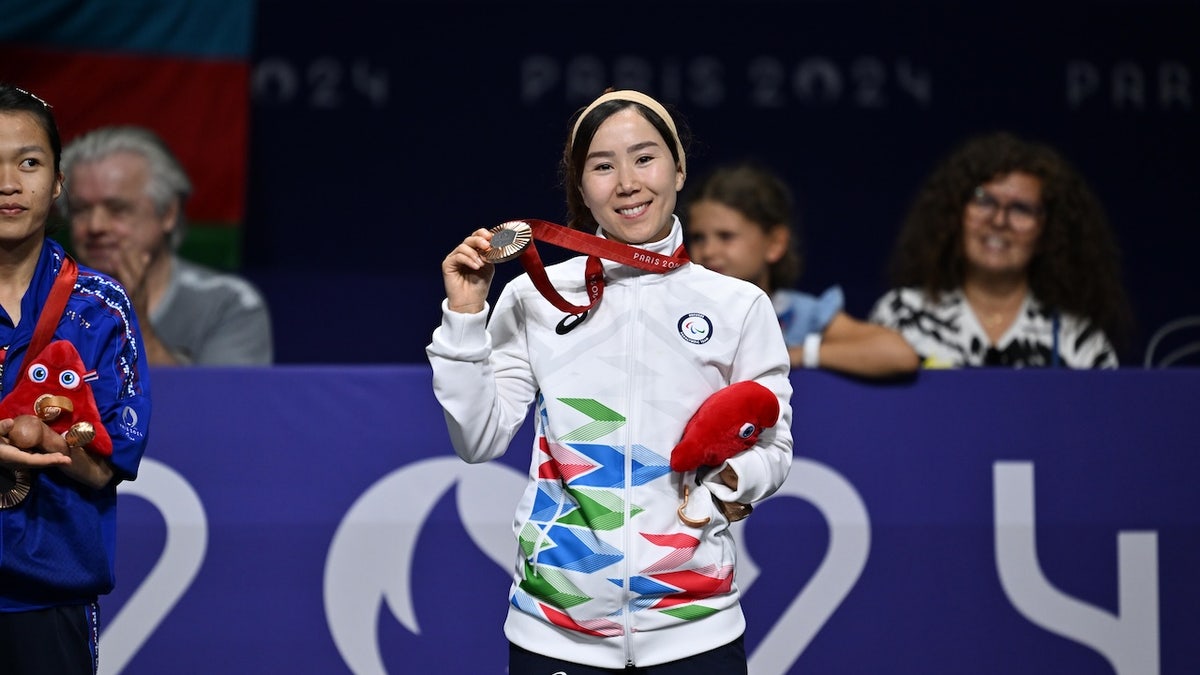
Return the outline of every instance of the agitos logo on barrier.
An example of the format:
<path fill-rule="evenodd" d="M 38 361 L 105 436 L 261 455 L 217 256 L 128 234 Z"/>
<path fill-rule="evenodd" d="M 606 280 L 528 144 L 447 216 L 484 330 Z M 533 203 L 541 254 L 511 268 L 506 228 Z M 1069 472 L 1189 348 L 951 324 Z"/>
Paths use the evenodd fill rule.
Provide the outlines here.
<path fill-rule="evenodd" d="M 323 597 L 329 632 L 347 666 L 355 673 L 388 673 L 379 641 L 379 614 L 385 606 L 409 633 L 420 636 L 421 624 L 411 590 L 421 582 L 414 577 L 414 557 L 423 554 L 419 539 L 437 503 L 453 490 L 461 523 L 470 540 L 501 570 L 512 569 L 516 549 L 509 533 L 495 517 L 516 503 L 524 486 L 524 476 L 501 464 L 472 467 L 451 456 L 414 462 L 385 477 L 365 491 L 344 516 L 330 544 L 324 572 Z M 1119 534 L 1119 596 L 1124 599 L 1117 616 L 1062 593 L 1041 573 L 1035 546 L 1036 516 L 1033 509 L 1033 468 L 1031 463 L 997 462 L 994 468 L 996 565 L 1006 596 L 1030 622 L 1099 651 L 1119 675 L 1145 675 L 1159 672 L 1156 534 L 1152 532 Z M 791 478 L 776 496 L 802 499 L 816 507 L 829 526 L 828 544 L 821 563 L 750 655 L 751 672 L 771 675 L 787 673 L 855 586 L 870 554 L 871 521 L 861 496 L 845 478 L 822 464 L 798 458 Z M 205 556 L 206 522 L 201 502 L 184 479 L 168 468 L 151 461 L 138 482 L 129 484 L 124 493 L 149 499 L 163 514 L 170 544 L 151 573 L 104 632 L 106 664 L 118 673 L 151 635 L 193 580 Z M 761 566 L 745 549 L 739 556 L 738 586 L 748 595 L 761 575 Z M 733 525 L 739 541 L 745 536 L 740 524 Z M 480 673 L 490 667 L 481 659 Z"/>
<path fill-rule="evenodd" d="M 1200 460 L 1184 441 L 1200 379 L 1172 372 L 1173 398 L 1158 396 L 1162 383 L 1148 373 L 927 373 L 916 387 L 874 387 L 815 371 L 794 372 L 793 424 L 797 453 L 786 485 L 734 526 L 751 671 L 763 675 L 806 672 L 893 672 L 899 663 L 931 675 L 1085 672 L 1110 669 L 1118 675 L 1174 673 L 1200 655 L 1188 637 L 1200 591 L 1193 582 L 1200 499 L 1187 477 L 1200 470 Z M 382 367 L 374 369 L 181 369 L 155 372 L 155 429 L 138 480 L 120 485 L 117 592 L 102 599 L 101 670 L 108 673 L 166 672 L 186 652 L 212 654 L 222 672 L 423 672 L 478 673 L 503 669 L 507 592 L 517 554 L 512 518 L 526 482 L 533 425 L 521 429 L 504 458 L 468 465 L 452 454 L 424 368 Z M 1029 405 L 1006 408 L 1014 422 L 972 445 L 963 443 L 962 428 L 982 428 L 1015 394 Z M 316 418 L 354 420 L 336 444 L 311 429 Z M 1087 399 L 1089 408 L 1059 406 L 1051 424 L 1038 424 L 1052 402 Z M 931 427 L 921 413 L 930 409 L 955 422 Z M 468 634 L 478 649 L 447 649 Z M 380 440 L 379 428 L 403 430 Z"/>

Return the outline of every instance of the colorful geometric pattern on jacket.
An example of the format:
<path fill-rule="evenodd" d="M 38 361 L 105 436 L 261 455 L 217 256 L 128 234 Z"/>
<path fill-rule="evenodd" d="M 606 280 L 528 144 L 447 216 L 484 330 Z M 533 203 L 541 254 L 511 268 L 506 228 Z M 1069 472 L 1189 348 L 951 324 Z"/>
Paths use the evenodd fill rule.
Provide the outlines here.
<path fill-rule="evenodd" d="M 524 560 L 522 580 L 510 600 L 513 605 L 558 626 L 596 636 L 622 636 L 621 609 L 606 617 L 581 622 L 568 615 L 569 610 L 593 599 L 572 582 L 570 574 L 602 574 L 625 560 L 624 552 L 602 540 L 599 534 L 625 527 L 625 447 L 592 442 L 622 428 L 627 418 L 594 399 L 567 398 L 558 400 L 590 418 L 589 422 L 560 437 L 560 443 L 550 443 L 543 434 L 547 424 L 545 402 L 538 396 L 538 488 L 528 519 L 517 536 Z M 697 603 L 703 599 L 732 590 L 733 565 L 685 570 L 701 540 L 689 533 L 636 532 L 644 540 L 663 549 L 662 557 L 629 579 L 632 611 L 659 611 L 688 622 L 705 617 L 717 611 Z M 632 465 L 631 486 L 645 485 L 671 473 L 668 457 L 635 443 L 629 450 Z M 629 504 L 631 526 L 644 509 L 636 504 Z M 610 583 L 621 588 L 623 581 L 620 575 L 607 577 Z"/>

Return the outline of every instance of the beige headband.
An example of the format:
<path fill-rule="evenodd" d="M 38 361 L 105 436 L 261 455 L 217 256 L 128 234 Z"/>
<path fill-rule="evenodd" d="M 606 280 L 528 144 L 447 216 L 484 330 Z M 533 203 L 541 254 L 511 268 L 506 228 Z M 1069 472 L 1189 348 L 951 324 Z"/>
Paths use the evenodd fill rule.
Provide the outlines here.
<path fill-rule="evenodd" d="M 656 113 L 670 129 L 672 136 L 672 140 L 678 153 L 680 169 L 686 175 L 686 158 L 674 120 L 661 103 L 643 93 L 633 90 L 620 90 L 605 93 L 593 101 L 578 117 L 572 130 L 570 142 L 573 149 L 575 136 L 582 121 L 589 113 L 602 103 L 613 100 L 629 101 L 641 104 Z"/>

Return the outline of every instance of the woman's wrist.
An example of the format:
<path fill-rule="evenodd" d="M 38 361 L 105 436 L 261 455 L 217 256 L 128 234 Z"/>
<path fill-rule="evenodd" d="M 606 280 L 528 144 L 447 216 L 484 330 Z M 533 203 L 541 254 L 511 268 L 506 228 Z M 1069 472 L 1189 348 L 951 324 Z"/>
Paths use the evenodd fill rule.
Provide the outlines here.
<path fill-rule="evenodd" d="M 815 368 L 819 367 L 819 352 L 822 339 L 820 333 L 811 333 L 805 337 L 803 345 L 803 366 L 806 368 Z"/>

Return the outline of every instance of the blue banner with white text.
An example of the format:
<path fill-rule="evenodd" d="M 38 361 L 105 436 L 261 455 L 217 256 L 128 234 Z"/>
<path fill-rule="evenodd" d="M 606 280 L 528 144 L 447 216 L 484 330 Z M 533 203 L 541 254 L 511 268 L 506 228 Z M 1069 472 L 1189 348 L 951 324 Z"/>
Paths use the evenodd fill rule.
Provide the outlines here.
<path fill-rule="evenodd" d="M 549 1 L 417 3 L 401 21 L 390 18 L 391 3 L 362 0 L 339 1 L 335 31 L 323 3 L 310 0 L 259 0 L 251 82 L 253 111 L 246 262 L 273 303 L 280 362 L 422 363 L 429 333 L 408 326 L 436 326 L 442 290 L 438 262 L 471 231 L 521 217 L 565 222 L 565 198 L 557 170 L 570 116 L 608 87 L 641 89 L 680 111 L 694 137 L 687 163 L 692 182 L 723 162 L 755 158 L 778 170 L 797 196 L 795 230 L 802 238 L 806 264 L 798 288 L 816 294 L 836 283 L 844 288 L 848 313 L 862 318 L 886 289 L 887 256 L 921 180 L 954 145 L 975 134 L 1004 129 L 1056 146 L 1078 169 L 1102 200 L 1114 228 L 1140 329 L 1121 363 L 1140 366 L 1143 346 L 1159 326 L 1183 315 L 1200 315 L 1200 275 L 1192 274 L 1200 241 L 1193 201 L 1200 192 L 1200 39 L 1200 4 L 1193 0 L 1005 2 L 1002 10 L 988 3 L 870 0 L 843 2 L 691 0 L 639 3 L 624 17 L 605 4 Z M 337 304 L 344 327 L 310 340 L 312 304 Z M 498 282 L 523 271 L 516 263 L 499 267 Z M 361 289 L 386 289 L 387 303 Z"/>

